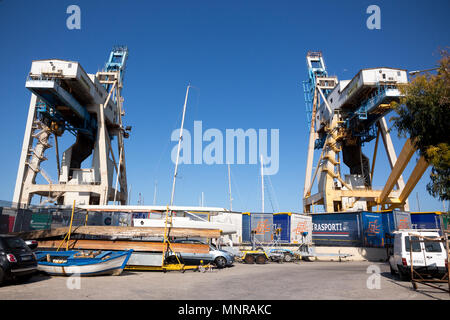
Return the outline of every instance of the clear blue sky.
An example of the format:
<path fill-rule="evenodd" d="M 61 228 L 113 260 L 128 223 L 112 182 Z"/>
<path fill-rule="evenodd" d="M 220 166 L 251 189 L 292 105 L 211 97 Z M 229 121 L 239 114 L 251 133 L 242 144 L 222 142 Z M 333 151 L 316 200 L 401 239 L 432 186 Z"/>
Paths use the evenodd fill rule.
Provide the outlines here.
<path fill-rule="evenodd" d="M 135 204 L 141 192 L 147 205 L 153 202 L 154 181 L 158 181 L 157 205 L 169 202 L 173 170 L 170 153 L 175 143 L 170 141 L 171 131 L 179 126 L 185 90 L 189 82 L 196 87 L 189 100 L 186 127 L 192 131 L 194 120 L 202 120 L 204 128 L 230 129 L 239 128 L 275 128 L 280 130 L 280 171 L 270 179 L 281 211 L 300 211 L 306 161 L 307 139 L 304 98 L 301 83 L 307 77 L 305 57 L 308 50 L 322 50 L 329 72 L 343 79 L 350 79 L 362 68 L 385 66 L 414 70 L 433 67 L 438 59 L 437 50 L 450 44 L 450 20 L 448 16 L 450 5 L 449 1 L 249 1 L 113 1 L 38 1 L 0 0 L 0 84 L 2 119 L 0 146 L 2 169 L 0 173 L 0 199 L 12 200 L 30 96 L 24 85 L 32 60 L 56 58 L 79 61 L 87 72 L 94 73 L 102 68 L 113 44 L 126 44 L 130 51 L 123 92 L 126 112 L 125 123 L 134 127 L 130 138 L 126 141 L 128 181 L 132 188 L 131 203 Z M 225 165 L 181 165 L 174 204 L 183 205 L 198 205 L 201 192 L 205 194 L 205 205 L 228 207 L 227 169 Z M 255 165 L 233 165 L 232 169 L 234 202 L 233 210 L 260 211 L 259 167 Z M 429 196 L 425 188 L 428 178 L 428 170 L 410 197 L 411 210 L 417 210 L 416 193 L 419 197 L 421 211 L 442 210 L 442 203 Z M 67 30 L 66 25 L 66 7 L 75 3 L 81 7 L 81 30 Z M 381 30 L 367 30 L 366 25 L 366 7 L 375 3 L 381 7 Z M 388 169 L 386 157 L 380 153 L 376 165 L 375 187 L 383 185 L 387 177 Z M 403 141 L 394 135 L 394 143 L 399 154 Z M 266 211 L 271 211 L 271 204 L 266 201 Z M 54 156 L 48 155 L 49 163 L 54 163 Z M 405 179 L 412 169 L 410 165 L 406 170 Z"/>

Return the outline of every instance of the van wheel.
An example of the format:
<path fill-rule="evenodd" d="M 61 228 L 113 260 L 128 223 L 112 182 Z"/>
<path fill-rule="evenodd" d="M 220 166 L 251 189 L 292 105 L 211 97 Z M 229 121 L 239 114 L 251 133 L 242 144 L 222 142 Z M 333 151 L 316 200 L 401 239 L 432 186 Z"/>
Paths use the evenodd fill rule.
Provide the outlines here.
<path fill-rule="evenodd" d="M 224 268 L 226 265 L 226 259 L 223 257 L 220 256 L 218 257 L 214 260 L 214 262 L 217 268 Z"/>
<path fill-rule="evenodd" d="M 398 272 L 399 274 L 400 280 L 403 281 L 409 281 L 409 275 L 405 272 L 404 272 L 399 268 Z"/>
<path fill-rule="evenodd" d="M 391 275 L 395 275 L 395 271 L 392 267 L 391 265 L 390 267 L 390 271 Z"/>

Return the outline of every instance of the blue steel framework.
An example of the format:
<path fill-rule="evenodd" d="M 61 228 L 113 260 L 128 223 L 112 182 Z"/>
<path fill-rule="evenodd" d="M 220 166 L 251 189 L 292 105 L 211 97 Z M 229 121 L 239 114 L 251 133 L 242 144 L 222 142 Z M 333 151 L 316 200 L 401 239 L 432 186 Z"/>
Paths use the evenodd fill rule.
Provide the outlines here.
<path fill-rule="evenodd" d="M 37 117 L 42 120 L 57 124 L 57 128 L 56 132 L 59 137 L 66 130 L 76 137 L 78 132 L 82 133 L 88 136 L 92 140 L 96 139 L 95 138 L 97 127 L 97 123 L 96 119 L 91 117 L 84 107 L 79 108 L 80 112 L 74 112 L 75 117 L 66 117 L 62 114 L 48 101 L 46 102 L 41 99 L 36 104 Z M 110 53 L 108 60 L 105 65 L 104 72 L 119 72 L 119 83 L 123 83 L 124 74 L 128 55 L 128 48 L 125 46 L 115 46 Z M 107 82 L 104 86 L 108 93 L 111 88 L 112 84 Z M 117 95 L 113 93 L 112 101 L 117 104 Z M 107 76 L 105 80 L 109 80 Z"/>
<path fill-rule="evenodd" d="M 13 201 L 16 205 L 23 206 L 30 205 L 33 195 L 39 195 L 47 198 L 42 204 L 49 202 L 63 203 L 66 194 L 72 195 L 90 194 L 89 204 L 106 204 L 110 201 L 119 201 L 125 205 L 127 200 L 127 189 L 124 146 L 123 139 L 128 137 L 131 127 L 124 128 L 122 124 L 123 111 L 122 106 L 123 100 L 121 93 L 125 69 L 128 56 L 128 48 L 124 46 L 116 46 L 112 50 L 103 70 L 95 75 L 96 80 L 106 88 L 107 95 L 99 95 L 105 99 L 100 105 L 86 106 L 80 99 L 73 95 L 70 82 L 61 79 L 61 71 L 50 73 L 42 71 L 41 75 L 30 74 L 27 78 L 27 87 L 33 92 L 32 96 L 22 152 L 16 183 Z M 97 178 L 87 184 L 83 182 L 76 187 L 72 182 L 69 187 L 66 181 L 59 182 L 61 176 L 57 137 L 62 136 L 66 130 L 76 137 L 76 143 L 68 149 L 69 179 L 71 179 L 72 168 L 77 169 L 88 156 L 93 153 L 98 161 L 91 170 L 95 173 Z M 47 160 L 44 155 L 46 149 L 53 147 L 47 142 L 52 133 L 55 137 L 55 141 L 58 175 L 58 182 L 52 181 L 41 166 L 41 162 Z M 113 101 L 113 118 L 109 118 L 110 124 L 106 125 L 103 106 L 107 105 Z M 118 139 L 119 162 L 115 160 L 111 142 L 116 135 Z M 36 173 L 41 173 L 50 185 L 36 184 Z M 112 187 L 111 174 L 115 167 L 116 173 L 116 179 L 115 188 Z M 113 158 L 113 167 L 108 163 L 110 153 Z M 70 69 L 72 62 L 64 61 Z M 118 184 L 120 180 L 120 192 L 118 192 Z M 45 91 L 47 87 L 52 91 Z"/>

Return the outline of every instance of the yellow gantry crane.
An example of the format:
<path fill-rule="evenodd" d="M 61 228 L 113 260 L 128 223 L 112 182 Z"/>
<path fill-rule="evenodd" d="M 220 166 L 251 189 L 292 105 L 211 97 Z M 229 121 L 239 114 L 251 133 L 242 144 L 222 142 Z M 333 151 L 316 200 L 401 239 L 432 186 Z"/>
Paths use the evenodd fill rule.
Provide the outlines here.
<path fill-rule="evenodd" d="M 399 101 L 401 94 L 397 86 L 408 83 L 406 70 L 382 67 L 378 68 L 362 69 L 350 80 L 340 80 L 335 76 L 328 76 L 323 57 L 321 52 L 308 52 L 306 59 L 309 79 L 303 82 L 309 131 L 309 139 L 303 198 L 304 212 L 314 212 L 314 205 L 323 205 L 326 212 L 342 212 L 352 210 L 370 210 L 374 207 L 387 210 L 398 208 L 409 211 L 408 197 L 429 165 L 421 156 L 405 185 L 402 173 L 416 150 L 409 138 L 397 157 L 388 129 L 385 117 L 392 109 L 391 103 Z M 391 169 L 383 189 L 373 189 L 372 182 L 375 174 L 374 169 L 380 138 L 381 137 Z M 372 161 L 363 153 L 362 146 L 375 139 Z M 314 150 L 320 150 L 321 152 L 315 168 L 313 168 Z M 349 168 L 350 174 L 342 175 L 342 163 Z M 317 193 L 312 193 L 314 182 L 317 182 Z"/>

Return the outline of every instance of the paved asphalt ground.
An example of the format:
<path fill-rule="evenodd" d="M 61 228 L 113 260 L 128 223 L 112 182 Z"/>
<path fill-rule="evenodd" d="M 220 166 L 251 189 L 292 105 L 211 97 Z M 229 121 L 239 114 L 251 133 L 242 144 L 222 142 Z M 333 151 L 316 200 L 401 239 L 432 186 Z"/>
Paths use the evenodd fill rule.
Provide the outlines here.
<path fill-rule="evenodd" d="M 388 264 L 364 262 L 302 262 L 280 264 L 274 263 L 263 265 L 248 265 L 237 263 L 233 267 L 204 273 L 189 271 L 183 273 L 176 271 L 166 273 L 158 272 L 148 272 L 126 271 L 119 276 L 103 276 L 80 279 L 80 289 L 68 289 L 66 282 L 74 279 L 60 277 L 34 276 L 29 282 L 21 284 L 8 284 L 0 288 L 0 300 L 15 299 L 78 299 L 82 300 L 101 299 L 180 299 L 194 300 L 198 299 L 215 300 L 228 299 L 245 300 L 254 299 L 258 300 L 346 299 L 374 299 L 405 300 L 414 299 L 449 300 L 449 294 L 440 290 L 421 285 L 417 291 L 413 290 L 410 282 L 403 282 L 390 275 Z M 379 289 L 368 289 L 367 282 L 371 274 L 366 271 L 370 265 L 380 268 Z M 369 282 L 376 286 L 377 278 L 370 278 Z M 77 282 L 71 282 L 73 286 Z"/>

